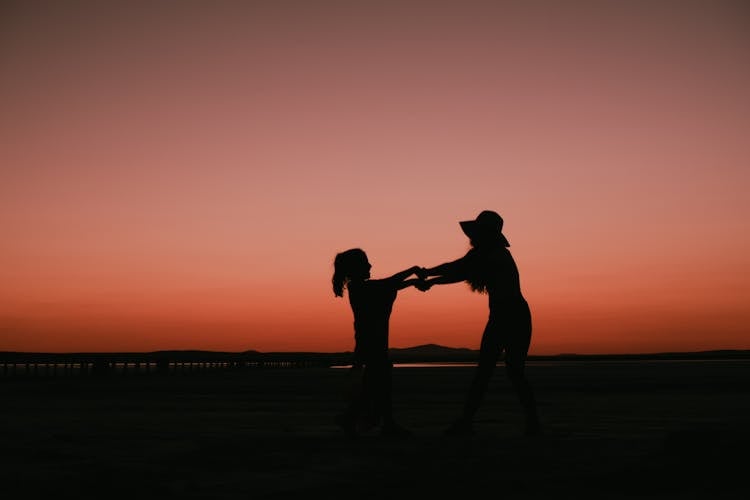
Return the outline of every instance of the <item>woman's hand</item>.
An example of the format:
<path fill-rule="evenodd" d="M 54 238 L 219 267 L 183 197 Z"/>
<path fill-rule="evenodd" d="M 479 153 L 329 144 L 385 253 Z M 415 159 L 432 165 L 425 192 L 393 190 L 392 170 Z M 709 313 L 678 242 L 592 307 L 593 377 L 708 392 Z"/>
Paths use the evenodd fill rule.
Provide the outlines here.
<path fill-rule="evenodd" d="M 432 284 L 432 283 L 420 278 L 415 284 L 414 287 L 423 292 L 427 291 L 431 288 Z"/>

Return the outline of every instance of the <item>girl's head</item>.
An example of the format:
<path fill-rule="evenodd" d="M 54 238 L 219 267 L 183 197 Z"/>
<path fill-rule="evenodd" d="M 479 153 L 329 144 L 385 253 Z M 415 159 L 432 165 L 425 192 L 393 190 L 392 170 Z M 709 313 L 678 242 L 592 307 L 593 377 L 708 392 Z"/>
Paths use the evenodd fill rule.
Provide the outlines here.
<path fill-rule="evenodd" d="M 332 279 L 333 289 L 335 296 L 339 297 L 343 296 L 343 290 L 348 283 L 353 280 L 364 280 L 370 278 L 370 273 L 371 265 L 368 260 L 366 253 L 361 249 L 357 248 L 353 248 L 337 254 L 334 261 L 334 273 Z"/>

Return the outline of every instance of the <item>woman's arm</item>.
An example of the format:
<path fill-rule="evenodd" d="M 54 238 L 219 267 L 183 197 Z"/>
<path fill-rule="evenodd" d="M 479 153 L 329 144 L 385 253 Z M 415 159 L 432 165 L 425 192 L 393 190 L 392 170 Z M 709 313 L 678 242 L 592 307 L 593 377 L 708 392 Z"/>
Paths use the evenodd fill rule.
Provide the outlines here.
<path fill-rule="evenodd" d="M 427 281 L 432 284 L 446 284 L 459 282 L 467 280 L 467 267 L 466 256 L 462 258 L 441 264 L 431 268 L 421 268 L 416 274 L 424 280 L 430 276 L 436 276 L 438 277 Z"/>
<path fill-rule="evenodd" d="M 431 285 L 426 281 L 422 279 L 418 278 L 413 278 L 411 279 L 407 279 L 400 282 L 396 285 L 396 289 L 399 290 L 406 288 L 410 286 L 414 286 L 421 291 L 428 291 Z"/>
<path fill-rule="evenodd" d="M 451 284 L 460 282 L 465 281 L 465 278 L 462 278 L 457 275 L 443 275 L 428 279 L 427 279 L 422 282 L 425 289 L 429 289 L 433 285 L 447 284 Z"/>

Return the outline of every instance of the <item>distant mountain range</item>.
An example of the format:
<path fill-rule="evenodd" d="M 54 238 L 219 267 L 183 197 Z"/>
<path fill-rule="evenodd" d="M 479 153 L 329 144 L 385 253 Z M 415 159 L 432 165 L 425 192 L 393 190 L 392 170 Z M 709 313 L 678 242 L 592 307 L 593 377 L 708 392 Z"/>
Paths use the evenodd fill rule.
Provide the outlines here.
<path fill-rule="evenodd" d="M 688 352 L 636 353 L 628 354 L 585 354 L 567 353 L 552 355 L 530 355 L 529 359 L 543 360 L 596 359 L 745 359 L 750 358 L 750 350 L 708 350 L 710 351 Z M 408 348 L 390 348 L 391 359 L 395 362 L 436 361 L 476 361 L 480 351 L 473 349 L 448 347 L 435 344 L 427 344 Z"/>
<path fill-rule="evenodd" d="M 530 355 L 529 360 L 622 359 L 745 359 L 750 358 L 750 350 L 707 350 L 709 351 L 687 352 L 637 353 L 625 354 L 586 354 L 566 353 L 551 355 Z M 425 344 L 411 347 L 401 348 L 390 347 L 389 353 L 393 362 L 449 362 L 476 361 L 480 352 L 475 349 L 449 347 L 436 344 Z M 350 356 L 351 352 L 324 353 L 298 352 L 293 354 L 304 356 L 323 356 L 346 357 Z M 286 356 L 293 353 L 272 352 L 264 353 L 256 351 L 248 351 L 259 355 Z"/>

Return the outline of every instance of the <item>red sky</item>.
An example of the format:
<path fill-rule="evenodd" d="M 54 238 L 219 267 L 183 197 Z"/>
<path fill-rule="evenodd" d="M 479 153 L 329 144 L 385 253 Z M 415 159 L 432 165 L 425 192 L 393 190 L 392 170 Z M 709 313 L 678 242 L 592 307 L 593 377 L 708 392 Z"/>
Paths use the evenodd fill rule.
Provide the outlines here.
<path fill-rule="evenodd" d="M 487 208 L 501 212 L 534 317 L 533 354 L 683 351 L 750 347 L 750 136 L 750 10 L 740 1 L 575 2 L 285 2 L 2 2 L 0 21 L 0 350 L 67 352 L 171 349 L 337 351 L 352 348 L 351 314 L 346 299 L 335 298 L 329 286 L 335 252 L 359 246 L 369 253 L 375 278 L 415 265 L 431 266 L 461 256 L 469 246 L 457 223 Z M 399 293 L 391 323 L 391 345 L 400 347 L 429 343 L 476 348 L 486 316 L 486 299 L 459 283 L 422 293 L 410 288 Z"/>

